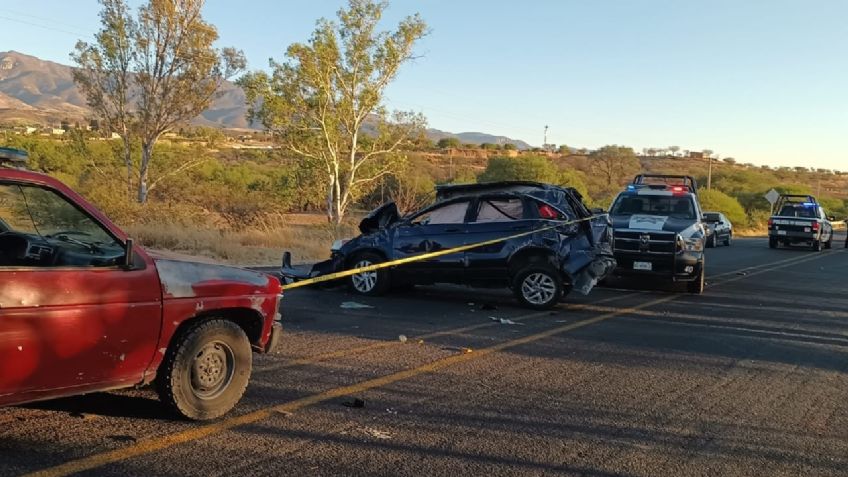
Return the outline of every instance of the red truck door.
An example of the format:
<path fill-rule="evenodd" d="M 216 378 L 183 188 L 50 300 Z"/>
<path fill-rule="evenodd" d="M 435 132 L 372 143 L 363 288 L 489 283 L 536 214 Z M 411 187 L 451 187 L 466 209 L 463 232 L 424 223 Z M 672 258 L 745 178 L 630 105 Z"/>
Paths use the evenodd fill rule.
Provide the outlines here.
<path fill-rule="evenodd" d="M 140 381 L 155 352 L 161 325 L 161 289 L 153 262 L 138 254 L 134 268 L 122 267 L 124 251 L 122 243 L 92 217 L 51 188 L 0 182 L 0 404 L 42 398 L 89 389 L 101 389 Z"/>

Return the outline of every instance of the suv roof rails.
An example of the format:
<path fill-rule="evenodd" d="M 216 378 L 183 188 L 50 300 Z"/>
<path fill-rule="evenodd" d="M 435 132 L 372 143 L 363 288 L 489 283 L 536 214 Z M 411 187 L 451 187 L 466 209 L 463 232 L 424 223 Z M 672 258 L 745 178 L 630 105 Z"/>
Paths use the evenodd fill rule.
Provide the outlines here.
<path fill-rule="evenodd" d="M 648 188 L 662 190 L 668 189 L 674 187 L 686 187 L 690 193 L 697 195 L 697 183 L 692 176 L 684 175 L 648 174 L 640 174 L 635 176 L 631 184 L 635 188 Z"/>
<path fill-rule="evenodd" d="M 0 147 L 0 167 L 25 168 L 28 158 L 28 153 L 23 150 L 7 147 Z"/>

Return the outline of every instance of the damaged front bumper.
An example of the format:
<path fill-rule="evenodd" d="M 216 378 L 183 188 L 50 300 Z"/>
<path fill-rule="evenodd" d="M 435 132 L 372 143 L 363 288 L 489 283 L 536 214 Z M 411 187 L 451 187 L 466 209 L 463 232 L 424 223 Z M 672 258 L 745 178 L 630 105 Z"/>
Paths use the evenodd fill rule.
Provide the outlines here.
<path fill-rule="evenodd" d="M 310 265 L 308 264 L 293 266 L 291 262 L 291 253 L 287 251 L 283 253 L 282 265 L 279 274 L 283 283 L 288 284 L 322 276 L 342 270 L 343 258 L 340 254 L 334 253 L 330 259 Z"/>

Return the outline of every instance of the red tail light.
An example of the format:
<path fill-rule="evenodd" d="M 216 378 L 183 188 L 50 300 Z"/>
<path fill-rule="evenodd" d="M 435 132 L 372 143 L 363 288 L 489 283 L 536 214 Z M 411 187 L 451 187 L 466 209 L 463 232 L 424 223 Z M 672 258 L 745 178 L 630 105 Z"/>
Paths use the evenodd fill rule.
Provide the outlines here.
<path fill-rule="evenodd" d="M 539 214 L 541 218 L 546 219 L 554 220 L 558 218 L 559 214 L 551 207 L 545 204 L 541 204 L 538 208 Z"/>
<path fill-rule="evenodd" d="M 769 218 L 768 221 L 768 227 L 772 227 L 774 223 L 772 218 Z"/>
<path fill-rule="evenodd" d="M 814 231 L 818 231 L 820 226 L 821 225 L 817 222 L 813 222 L 811 225 L 811 229 Z"/>

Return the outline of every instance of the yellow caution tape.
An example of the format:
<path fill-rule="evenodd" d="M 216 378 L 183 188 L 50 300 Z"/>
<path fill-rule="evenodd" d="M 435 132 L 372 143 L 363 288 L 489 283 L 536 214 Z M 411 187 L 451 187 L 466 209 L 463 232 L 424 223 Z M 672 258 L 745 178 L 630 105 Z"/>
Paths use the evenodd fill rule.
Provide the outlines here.
<path fill-rule="evenodd" d="M 484 246 L 495 244 L 509 240 L 542 232 L 564 226 L 593 220 L 608 215 L 604 214 L 580 219 L 559 222 L 555 225 L 540 228 L 504 237 L 432 252 L 371 265 L 342 271 L 281 285 L 282 290 L 288 290 L 359 274 L 363 273 L 434 258 L 465 251 Z"/>

